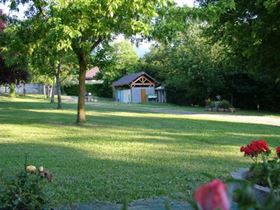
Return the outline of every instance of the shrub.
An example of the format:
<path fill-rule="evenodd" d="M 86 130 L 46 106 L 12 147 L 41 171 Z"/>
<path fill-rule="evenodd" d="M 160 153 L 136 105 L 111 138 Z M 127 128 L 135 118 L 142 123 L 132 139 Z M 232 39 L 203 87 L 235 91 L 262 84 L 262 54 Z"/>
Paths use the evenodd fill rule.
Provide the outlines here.
<path fill-rule="evenodd" d="M 225 100 L 219 101 L 213 101 L 207 100 L 206 105 L 206 107 L 211 108 L 217 108 L 215 109 L 219 108 L 228 109 L 232 107 L 232 106 L 229 101 Z"/>
<path fill-rule="evenodd" d="M 93 84 L 95 85 L 90 84 L 86 84 L 86 92 L 88 92 L 92 93 L 92 95 L 100 97 L 106 97 L 111 98 L 112 96 L 112 90 L 111 85 L 103 83 L 105 84 Z M 79 88 L 78 85 L 72 85 L 70 86 L 64 86 L 63 89 L 64 93 L 71 96 L 78 96 L 79 92 Z"/>
<path fill-rule="evenodd" d="M 0 209 L 11 210 L 21 210 L 38 209 L 42 209 L 47 206 L 48 201 L 48 197 L 45 188 L 45 184 L 52 181 L 52 174 L 41 166 L 38 170 L 35 166 L 27 166 L 22 170 L 14 176 L 7 178 L 1 178 L 0 185 Z"/>
<path fill-rule="evenodd" d="M 230 102 L 226 100 L 221 100 L 223 101 L 219 101 L 218 104 L 218 108 L 220 108 L 229 109 L 231 106 Z"/>
<path fill-rule="evenodd" d="M 251 166 L 246 180 L 229 180 L 227 185 L 219 180 L 216 179 L 209 183 L 200 186 L 195 190 L 194 197 L 195 201 L 190 201 L 195 210 L 214 210 L 218 209 L 223 210 L 237 209 L 244 210 L 250 209 L 261 210 L 272 210 L 279 209 L 280 201 L 280 195 L 279 191 L 280 183 L 280 147 L 276 148 L 277 157 L 270 158 L 271 152 L 269 146 L 265 140 L 253 140 L 250 144 L 241 147 L 239 151 L 243 152 L 245 157 L 249 157 L 253 160 L 253 164 Z M 262 201 L 261 195 L 257 195 L 254 190 L 256 184 L 260 184 L 269 187 L 270 191 L 266 194 L 261 194 L 263 197 L 268 196 Z"/>
<path fill-rule="evenodd" d="M 63 88 L 63 92 L 68 95 L 73 96 L 78 96 L 79 90 L 79 89 L 78 85 L 73 85 L 69 86 L 64 86 Z"/>
<path fill-rule="evenodd" d="M 216 108 L 216 102 L 215 101 L 211 101 L 209 104 L 209 108 Z"/>

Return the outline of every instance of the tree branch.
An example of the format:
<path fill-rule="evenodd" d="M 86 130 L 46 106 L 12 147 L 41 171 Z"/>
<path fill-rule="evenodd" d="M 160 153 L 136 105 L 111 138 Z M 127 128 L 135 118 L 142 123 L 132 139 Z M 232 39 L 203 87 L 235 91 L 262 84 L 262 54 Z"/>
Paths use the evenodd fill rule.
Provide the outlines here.
<path fill-rule="evenodd" d="M 91 47 L 91 51 L 92 51 L 103 41 L 101 37 L 99 37 L 93 44 Z"/>

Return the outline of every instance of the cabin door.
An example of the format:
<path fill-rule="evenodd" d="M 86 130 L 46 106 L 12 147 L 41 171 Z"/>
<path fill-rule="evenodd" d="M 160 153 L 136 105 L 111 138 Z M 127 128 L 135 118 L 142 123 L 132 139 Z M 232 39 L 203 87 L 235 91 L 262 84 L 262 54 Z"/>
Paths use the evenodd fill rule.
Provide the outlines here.
<path fill-rule="evenodd" d="M 141 103 L 146 103 L 146 89 L 141 89 Z"/>

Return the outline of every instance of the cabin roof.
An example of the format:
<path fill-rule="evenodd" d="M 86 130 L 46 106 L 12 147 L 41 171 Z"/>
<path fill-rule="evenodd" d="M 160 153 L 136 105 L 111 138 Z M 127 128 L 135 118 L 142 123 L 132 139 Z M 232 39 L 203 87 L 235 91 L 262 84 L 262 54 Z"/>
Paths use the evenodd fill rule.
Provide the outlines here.
<path fill-rule="evenodd" d="M 118 80 L 116 81 L 112 84 L 114 87 L 119 86 L 129 85 L 138 78 L 143 75 L 147 77 L 151 80 L 156 84 L 159 84 L 156 80 L 146 73 L 142 71 L 142 72 L 133 73 L 133 74 L 126 75 L 122 77 Z"/>

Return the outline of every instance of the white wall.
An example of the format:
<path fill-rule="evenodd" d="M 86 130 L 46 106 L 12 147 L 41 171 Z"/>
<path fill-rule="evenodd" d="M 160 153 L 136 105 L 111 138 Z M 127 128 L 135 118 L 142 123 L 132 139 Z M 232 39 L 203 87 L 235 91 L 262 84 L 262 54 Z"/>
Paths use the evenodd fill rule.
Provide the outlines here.
<path fill-rule="evenodd" d="M 43 84 L 25 84 L 26 95 L 27 94 L 43 94 L 43 90 L 44 86 Z M 19 94 L 23 94 L 23 84 L 19 84 L 21 85 L 16 85 L 16 93 Z M 0 93 L 5 93 L 5 86 L 1 85 L 3 86 L 0 86 Z M 7 92 L 8 94 L 9 92 L 9 87 L 6 88 Z"/>
<path fill-rule="evenodd" d="M 155 88 L 153 87 L 135 87 L 133 88 L 132 89 L 132 102 L 135 103 L 141 103 L 141 89 L 145 89 L 146 91 L 146 95 L 154 95 L 155 93 Z"/>
<path fill-rule="evenodd" d="M 154 95 L 155 93 L 155 88 L 153 87 L 135 87 L 131 89 L 120 90 L 116 90 L 115 94 L 116 98 L 116 101 L 124 103 L 141 103 L 141 89 L 145 89 L 146 91 L 146 95 Z M 131 96 L 132 93 L 132 98 Z"/>
<path fill-rule="evenodd" d="M 131 102 L 131 93 L 130 89 L 126 89 L 124 90 L 116 90 L 116 94 L 117 100 L 118 102 L 129 103 Z"/>

